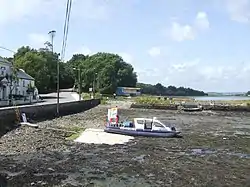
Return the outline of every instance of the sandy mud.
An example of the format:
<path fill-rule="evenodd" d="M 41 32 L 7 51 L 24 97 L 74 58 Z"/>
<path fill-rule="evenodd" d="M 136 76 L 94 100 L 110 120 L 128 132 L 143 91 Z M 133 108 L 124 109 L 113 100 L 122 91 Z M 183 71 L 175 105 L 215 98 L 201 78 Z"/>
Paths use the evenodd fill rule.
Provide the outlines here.
<path fill-rule="evenodd" d="M 86 112 L 38 123 L 39 128 L 22 127 L 9 132 L 0 138 L 0 184 L 11 187 L 50 186 L 78 187 L 83 186 L 120 186 L 137 187 L 158 186 L 179 186 L 183 187 L 198 186 L 224 186 L 241 187 L 250 186 L 250 113 L 216 112 L 195 112 L 189 113 L 185 112 L 135 109 L 121 109 L 121 118 L 146 117 L 157 117 L 164 122 L 172 123 L 178 130 L 182 131 L 183 138 L 135 138 L 128 143 L 119 145 L 93 144 L 83 144 L 77 143 L 67 138 L 71 136 L 71 131 L 87 128 L 103 128 L 107 109 L 101 105 Z"/>

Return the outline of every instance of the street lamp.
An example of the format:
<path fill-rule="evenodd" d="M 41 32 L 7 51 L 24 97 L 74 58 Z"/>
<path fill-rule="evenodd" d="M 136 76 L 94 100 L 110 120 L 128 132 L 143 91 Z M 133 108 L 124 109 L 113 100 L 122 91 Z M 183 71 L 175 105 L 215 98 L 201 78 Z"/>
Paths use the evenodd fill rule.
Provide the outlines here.
<path fill-rule="evenodd" d="M 47 33 L 51 36 L 51 44 L 52 54 L 54 50 L 54 39 L 56 32 L 55 30 L 52 30 Z"/>
<path fill-rule="evenodd" d="M 60 71 L 59 64 L 60 63 L 58 59 L 57 66 L 57 114 L 59 117 L 59 95 L 60 97 L 59 88 L 60 90 L 59 82 L 60 84 L 59 80 L 60 76 L 60 72 L 58 71 Z M 52 55 L 54 51 L 54 39 L 56 32 L 55 30 L 52 30 L 47 33 L 51 36 L 51 45 Z"/>
<path fill-rule="evenodd" d="M 77 70 L 78 72 L 78 91 L 79 97 L 79 101 L 81 101 L 81 69 L 79 68 L 73 68 L 73 70 Z"/>

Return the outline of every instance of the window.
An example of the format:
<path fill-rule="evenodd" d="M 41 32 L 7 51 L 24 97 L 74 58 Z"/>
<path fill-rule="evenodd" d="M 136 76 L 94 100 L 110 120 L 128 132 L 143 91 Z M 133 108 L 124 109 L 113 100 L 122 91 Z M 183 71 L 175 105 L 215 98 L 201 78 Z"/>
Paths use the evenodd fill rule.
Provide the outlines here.
<path fill-rule="evenodd" d="M 157 127 L 163 128 L 164 126 L 158 122 L 154 122 L 154 126 Z"/>
<path fill-rule="evenodd" d="M 137 123 L 140 124 L 144 124 L 144 121 L 142 120 L 137 120 Z"/>
<path fill-rule="evenodd" d="M 1 67 L 1 75 L 4 76 L 6 68 L 5 67 Z"/>
<path fill-rule="evenodd" d="M 145 129 L 152 129 L 152 121 L 150 120 L 151 121 L 147 120 L 145 122 Z"/>
<path fill-rule="evenodd" d="M 25 80 L 23 80 L 23 87 L 25 87 Z"/>

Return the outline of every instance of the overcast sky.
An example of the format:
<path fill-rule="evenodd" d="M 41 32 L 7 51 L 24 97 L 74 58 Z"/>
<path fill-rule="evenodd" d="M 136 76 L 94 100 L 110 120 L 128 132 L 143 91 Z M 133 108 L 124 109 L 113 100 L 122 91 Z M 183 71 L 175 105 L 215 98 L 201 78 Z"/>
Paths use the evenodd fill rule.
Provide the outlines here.
<path fill-rule="evenodd" d="M 171 85 L 189 87 L 206 91 L 246 91 L 250 89 L 250 0 L 73 0 L 71 19 L 66 54 L 67 59 L 71 57 L 73 53 L 93 54 L 100 51 L 118 53 L 128 62 L 132 64 L 138 74 L 139 81 L 153 84 L 160 82 L 166 86 Z M 63 27 L 65 14 L 66 0 L 0 0 L 0 45 L 14 50 L 23 45 L 29 45 L 35 48 L 43 47 L 43 43 L 48 39 L 48 30 L 57 30 L 55 41 L 55 50 L 60 53 L 62 42 Z M 12 56 L 10 52 L 0 50 L 0 56 Z"/>

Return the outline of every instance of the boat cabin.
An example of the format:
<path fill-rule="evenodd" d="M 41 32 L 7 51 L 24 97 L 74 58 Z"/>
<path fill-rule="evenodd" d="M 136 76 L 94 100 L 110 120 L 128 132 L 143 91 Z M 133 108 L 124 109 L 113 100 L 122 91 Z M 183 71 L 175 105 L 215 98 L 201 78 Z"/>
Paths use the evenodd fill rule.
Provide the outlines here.
<path fill-rule="evenodd" d="M 167 130 L 171 131 L 172 129 L 169 127 L 168 127 L 160 121 L 155 118 L 152 119 L 148 118 L 134 118 L 134 125 L 135 129 L 142 130 L 146 129 L 149 130 L 154 130 L 158 131 L 161 130 Z"/>
<path fill-rule="evenodd" d="M 167 126 L 159 120 L 158 121 L 155 117 L 153 118 L 134 118 L 133 121 L 124 121 L 120 123 L 119 120 L 118 108 L 116 107 L 114 108 L 108 109 L 108 116 L 107 114 L 108 120 L 108 126 L 114 127 L 118 127 L 122 129 L 138 130 L 155 131 L 175 131 L 175 130 L 172 126 L 171 128 Z"/>

